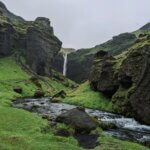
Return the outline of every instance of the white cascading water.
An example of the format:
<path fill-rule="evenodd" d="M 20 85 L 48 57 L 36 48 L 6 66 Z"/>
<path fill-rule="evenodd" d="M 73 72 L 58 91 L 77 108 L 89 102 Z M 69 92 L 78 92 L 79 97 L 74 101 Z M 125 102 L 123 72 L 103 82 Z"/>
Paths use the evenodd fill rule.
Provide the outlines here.
<path fill-rule="evenodd" d="M 63 71 L 63 75 L 66 76 L 67 70 L 67 59 L 68 53 L 64 53 L 63 55 L 64 59 Z"/>

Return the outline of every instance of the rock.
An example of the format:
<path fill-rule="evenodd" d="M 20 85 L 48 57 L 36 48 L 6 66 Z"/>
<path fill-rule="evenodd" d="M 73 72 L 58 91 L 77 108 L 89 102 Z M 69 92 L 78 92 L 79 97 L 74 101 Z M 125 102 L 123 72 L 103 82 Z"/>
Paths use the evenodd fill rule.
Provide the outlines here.
<path fill-rule="evenodd" d="M 37 78 L 33 76 L 33 77 L 30 78 L 30 79 L 37 87 L 42 88 L 42 86 L 39 82 L 38 78 Z"/>
<path fill-rule="evenodd" d="M 150 40 L 150 35 L 148 35 L 147 38 L 147 40 Z"/>
<path fill-rule="evenodd" d="M 150 43 L 148 39 L 147 38 L 143 38 L 131 48 L 128 51 L 116 56 L 110 56 L 98 54 L 95 58 L 92 69 L 91 73 L 90 80 L 91 87 L 95 90 L 100 92 L 111 98 L 113 104 L 113 108 L 116 113 L 136 118 L 139 121 L 146 124 L 150 124 L 150 91 L 150 54 Z"/>
<path fill-rule="evenodd" d="M 60 97 L 63 98 L 67 97 L 66 96 L 66 94 L 64 90 L 62 90 L 56 94 L 52 96 L 52 99 Z"/>
<path fill-rule="evenodd" d="M 44 97 L 45 93 L 41 91 L 36 91 L 34 95 L 35 98 L 40 98 Z"/>
<path fill-rule="evenodd" d="M 120 82 L 120 87 L 119 89 L 113 97 L 113 102 L 115 106 L 115 110 L 120 113 L 125 114 L 127 114 L 134 117 L 138 120 L 147 124 L 150 124 L 150 97 L 150 92 L 149 94 L 150 88 L 150 84 L 149 86 L 150 80 L 150 45 L 145 45 L 142 47 L 140 47 L 131 51 L 130 52 L 127 57 L 123 62 L 119 73 L 118 78 Z"/>
<path fill-rule="evenodd" d="M 13 90 L 17 93 L 22 94 L 23 91 L 22 88 L 17 86 L 18 87 L 13 88 Z"/>
<path fill-rule="evenodd" d="M 44 20 L 42 21 L 38 19 L 39 25 L 38 23 L 39 28 L 37 28 L 36 25 L 27 29 L 27 47 L 25 53 L 25 57 L 27 62 L 32 69 L 34 71 L 39 75 L 47 75 L 51 74 L 51 69 L 52 61 L 59 51 L 62 43 L 55 37 L 51 31 L 51 27 L 50 26 L 46 28 L 40 28 L 42 26 L 40 25 L 44 23 Z M 47 25 L 47 21 L 45 21 L 46 27 Z M 37 21 L 38 20 L 34 21 L 37 22 Z"/>
<path fill-rule="evenodd" d="M 61 101 L 61 99 L 57 98 L 51 98 L 51 102 L 56 103 L 62 102 Z"/>
<path fill-rule="evenodd" d="M 23 57 L 25 61 L 24 65 L 31 67 L 29 69 L 33 71 L 39 75 L 47 75 L 47 76 L 51 75 L 52 67 L 52 63 L 54 59 L 55 56 L 57 55 L 61 48 L 62 43 L 54 34 L 53 28 L 50 23 L 50 21 L 48 18 L 40 17 L 36 18 L 35 21 L 26 21 L 22 18 L 11 13 L 1 1 L 0 3 L 0 57 L 10 56 L 8 55 L 15 54 L 16 57 L 17 55 L 17 60 L 20 64 L 22 62 L 21 61 L 20 57 Z M 37 86 L 41 87 L 40 86 L 39 83 Z"/>
<path fill-rule="evenodd" d="M 139 38 L 143 38 L 144 37 L 148 35 L 146 34 L 139 34 Z"/>
<path fill-rule="evenodd" d="M 90 134 L 84 133 L 82 134 L 76 134 L 74 135 L 75 139 L 77 139 L 78 142 L 80 146 L 86 149 L 93 149 L 99 145 L 101 144 L 98 142 L 99 135 L 97 134 Z"/>
<path fill-rule="evenodd" d="M 100 51 L 96 53 L 95 57 L 99 58 L 103 58 L 108 56 L 108 52 L 101 50 Z"/>
<path fill-rule="evenodd" d="M 59 122 L 64 123 L 73 127 L 77 133 L 84 132 L 90 132 L 90 131 L 95 129 L 97 126 L 94 120 L 94 119 L 91 118 L 87 113 L 80 109 L 76 108 L 75 108 L 73 109 L 72 109 L 68 111 L 63 113 L 56 118 L 56 121 Z"/>
<path fill-rule="evenodd" d="M 0 8 L 7 10 L 7 9 L 4 3 L 0 2 Z"/>
<path fill-rule="evenodd" d="M 113 67 L 115 64 L 115 58 L 111 56 L 108 56 L 107 53 L 100 51 L 96 56 L 94 64 L 91 71 L 90 80 L 90 84 L 92 88 L 96 91 L 102 92 L 102 93 L 106 95 L 106 96 L 111 98 L 112 96 L 117 90 L 119 86 L 118 87 L 118 82 L 117 75 L 114 70 Z"/>
<path fill-rule="evenodd" d="M 8 23 L 3 23 L 5 24 L 0 24 L 0 57 L 3 57 L 8 56 L 12 54 L 12 51 L 14 47 L 15 41 L 15 31 L 12 25 Z"/>
<path fill-rule="evenodd" d="M 117 127 L 114 123 L 110 123 L 101 121 L 99 123 L 100 128 L 104 129 L 103 130 L 116 129 L 117 129 Z"/>
<path fill-rule="evenodd" d="M 58 130 L 57 128 L 56 135 L 58 136 L 69 137 L 70 135 L 69 131 L 68 130 L 63 128 L 59 128 Z"/>

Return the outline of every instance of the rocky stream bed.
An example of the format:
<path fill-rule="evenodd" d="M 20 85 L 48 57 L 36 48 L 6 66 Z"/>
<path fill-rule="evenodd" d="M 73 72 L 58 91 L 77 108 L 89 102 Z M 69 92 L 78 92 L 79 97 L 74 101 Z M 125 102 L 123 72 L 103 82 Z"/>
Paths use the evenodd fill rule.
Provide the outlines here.
<path fill-rule="evenodd" d="M 131 141 L 137 142 L 149 146 L 150 142 L 150 126 L 140 124 L 133 118 L 127 118 L 123 116 L 105 112 L 104 111 L 89 109 L 86 108 L 85 110 L 91 117 L 95 117 L 99 120 L 103 121 L 103 122 L 115 124 L 115 126 L 118 128 L 113 129 L 109 129 L 104 131 L 106 135 L 112 136 L 117 138 L 126 140 Z M 74 108 L 76 108 L 76 106 L 62 103 L 54 103 L 49 100 L 51 99 L 47 97 L 45 98 L 41 98 L 35 99 L 33 98 L 19 99 L 15 101 L 14 100 L 13 107 L 18 108 L 24 109 L 34 113 L 36 113 L 42 117 L 50 120 L 55 120 L 58 116 L 64 112 L 65 112 Z M 84 139 L 80 139 L 81 142 L 85 140 Z"/>

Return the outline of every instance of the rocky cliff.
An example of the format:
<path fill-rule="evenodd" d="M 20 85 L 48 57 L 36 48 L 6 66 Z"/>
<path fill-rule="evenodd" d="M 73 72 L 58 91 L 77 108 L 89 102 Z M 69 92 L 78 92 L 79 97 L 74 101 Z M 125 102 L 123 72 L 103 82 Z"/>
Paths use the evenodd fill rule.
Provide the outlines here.
<path fill-rule="evenodd" d="M 26 21 L 20 17 L 19 17 L 8 11 L 5 5 L 1 2 L 0 3 L 0 57 L 3 57 L 8 56 L 14 54 L 18 56 L 22 56 L 33 71 L 40 75 L 49 75 L 51 74 L 53 58 L 57 55 L 61 48 L 62 43 L 61 42 L 54 34 L 53 29 L 50 24 L 50 23 L 49 19 L 43 17 L 39 17 L 34 21 Z"/>
<path fill-rule="evenodd" d="M 90 79 L 91 87 L 95 90 L 101 92 L 106 95 L 110 97 L 113 103 L 113 107 L 116 112 L 122 114 L 129 116 L 134 117 L 138 120 L 145 123 L 150 124 L 150 91 L 150 54 L 150 34 L 147 32 L 148 33 L 139 38 L 133 46 L 127 51 L 115 56 L 109 56 L 107 52 L 102 51 L 98 52 L 95 57 L 94 64 L 92 68 Z"/>

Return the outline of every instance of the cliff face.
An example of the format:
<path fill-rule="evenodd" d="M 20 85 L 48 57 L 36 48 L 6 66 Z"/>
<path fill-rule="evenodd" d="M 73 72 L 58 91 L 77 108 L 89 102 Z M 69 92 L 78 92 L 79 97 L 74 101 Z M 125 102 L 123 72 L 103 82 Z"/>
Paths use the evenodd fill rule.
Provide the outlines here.
<path fill-rule="evenodd" d="M 102 44 L 96 46 L 92 48 L 86 49 L 80 49 L 75 53 L 71 53 L 68 57 L 68 66 L 67 77 L 77 82 L 82 82 L 86 80 L 88 80 L 94 57 L 94 56 L 98 51 L 103 50 L 113 55 L 120 54 L 121 52 L 126 50 L 133 45 L 137 38 L 136 38 L 135 34 L 129 33 L 124 33 L 117 36 L 115 36 L 110 40 Z M 57 61 L 60 62 L 56 64 L 55 67 L 58 71 L 60 71 L 62 67 L 60 67 L 61 61 L 61 57 L 60 55 L 58 59 L 57 57 Z"/>
<path fill-rule="evenodd" d="M 113 103 L 114 110 L 118 113 L 124 114 L 125 115 L 134 117 L 138 120 L 145 123 L 150 124 L 150 91 L 150 54 L 150 34 L 148 34 L 137 40 L 137 42 L 128 51 L 116 56 L 109 56 L 103 52 L 99 52 L 95 58 L 94 64 L 92 68 L 90 82 L 93 89 L 103 93 L 104 94 L 111 97 L 111 99 Z"/>
<path fill-rule="evenodd" d="M 108 52 L 109 55 L 117 55 L 123 52 L 123 51 L 127 51 L 131 46 L 133 46 L 139 35 L 142 36 L 145 32 L 150 31 L 150 23 L 149 23 L 145 25 L 138 30 L 132 33 L 124 33 L 117 36 L 115 36 L 110 40 L 102 44 L 96 46 L 92 48 L 86 49 L 80 49 L 75 53 L 70 54 L 68 58 L 68 73 L 67 71 L 68 78 L 80 83 L 81 82 L 85 80 L 88 80 L 94 57 L 94 56 L 98 51 L 102 50 Z M 61 70 L 60 67 L 61 68 L 59 64 L 61 64 L 61 59 L 59 56 L 58 62 L 59 62 L 56 66 L 55 64 L 55 68 L 59 68 L 59 70 Z"/>
<path fill-rule="evenodd" d="M 61 48 L 62 42 L 54 35 L 53 28 L 51 27 L 49 19 L 41 17 L 38 18 L 34 21 L 26 21 L 20 17 L 17 16 L 8 11 L 6 7 L 3 3 L 0 2 L 0 57 L 3 57 L 11 55 L 15 53 L 16 54 L 25 58 L 26 62 L 30 67 L 35 72 L 40 75 L 44 75 L 49 74 L 51 73 L 53 58 L 57 55 Z"/>

